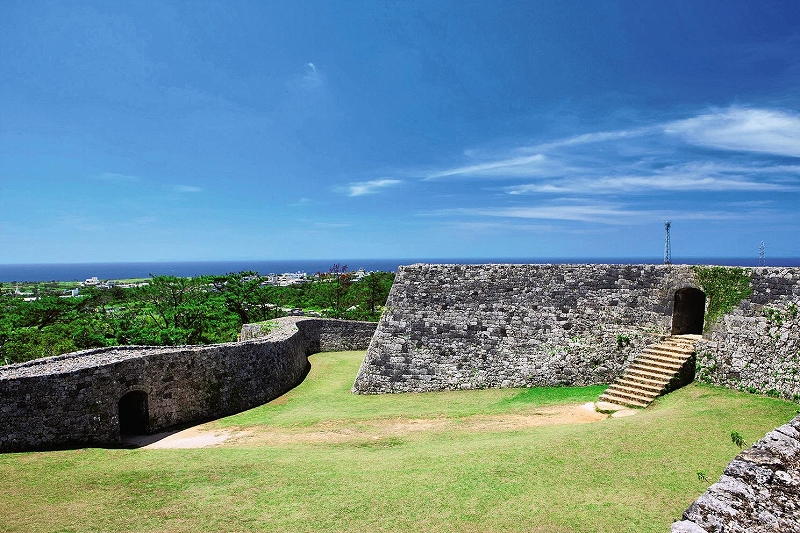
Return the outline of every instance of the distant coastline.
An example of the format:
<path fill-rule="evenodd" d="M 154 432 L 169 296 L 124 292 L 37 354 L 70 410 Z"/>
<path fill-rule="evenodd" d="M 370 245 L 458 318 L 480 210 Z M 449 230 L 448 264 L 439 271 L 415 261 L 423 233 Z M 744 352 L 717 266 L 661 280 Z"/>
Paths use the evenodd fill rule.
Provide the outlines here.
<path fill-rule="evenodd" d="M 604 263 L 627 264 L 661 264 L 662 258 L 645 258 L 430 258 L 337 260 L 332 259 L 288 260 L 259 261 L 255 260 L 144 262 L 45 264 L 0 264 L 0 282 L 80 281 L 95 276 L 102 280 L 113 279 L 145 278 L 151 275 L 172 275 L 180 277 L 189 277 L 203 275 L 212 275 L 251 270 L 264 274 L 302 271 L 308 273 L 325 272 L 335 263 L 347 266 L 348 270 L 356 270 L 362 268 L 367 271 L 396 271 L 399 266 L 417 263 L 445 263 L 468 264 L 498 263 L 503 264 L 526 263 Z M 758 258 L 676 258 L 673 263 L 726 265 L 735 266 L 758 266 Z M 767 258 L 766 266 L 800 266 L 800 258 Z"/>

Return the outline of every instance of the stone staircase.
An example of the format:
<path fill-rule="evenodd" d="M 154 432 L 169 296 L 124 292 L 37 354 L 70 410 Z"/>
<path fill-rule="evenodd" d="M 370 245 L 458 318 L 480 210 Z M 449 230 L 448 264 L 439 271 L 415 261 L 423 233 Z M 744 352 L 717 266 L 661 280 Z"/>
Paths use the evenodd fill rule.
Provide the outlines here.
<path fill-rule="evenodd" d="M 632 407 L 646 407 L 658 396 L 691 382 L 694 377 L 694 363 L 695 344 L 701 335 L 674 335 L 652 345 L 646 347 L 619 378 L 599 397 L 599 401 Z"/>

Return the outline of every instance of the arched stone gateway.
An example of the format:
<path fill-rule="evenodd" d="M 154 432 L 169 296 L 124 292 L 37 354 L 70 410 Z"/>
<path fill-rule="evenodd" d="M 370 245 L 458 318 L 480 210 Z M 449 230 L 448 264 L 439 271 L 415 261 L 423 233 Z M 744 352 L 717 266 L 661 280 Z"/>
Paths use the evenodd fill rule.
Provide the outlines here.
<path fill-rule="evenodd" d="M 706 297 L 705 293 L 701 290 L 689 287 L 676 291 L 675 296 L 671 333 L 672 335 L 693 334 L 702 334 L 703 331 Z"/>
<path fill-rule="evenodd" d="M 147 393 L 140 391 L 131 391 L 123 396 L 119 401 L 119 419 L 120 435 L 146 434 L 149 430 L 149 418 L 147 400 Z"/>

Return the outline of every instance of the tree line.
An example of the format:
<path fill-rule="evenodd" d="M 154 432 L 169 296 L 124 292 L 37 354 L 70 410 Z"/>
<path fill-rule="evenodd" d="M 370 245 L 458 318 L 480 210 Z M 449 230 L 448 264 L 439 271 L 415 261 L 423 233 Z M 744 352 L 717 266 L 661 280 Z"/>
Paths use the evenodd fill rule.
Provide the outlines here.
<path fill-rule="evenodd" d="M 357 280 L 347 268 L 335 265 L 327 272 L 317 274 L 311 282 L 286 286 L 271 285 L 265 276 L 247 271 L 223 275 L 186 278 L 171 276 L 151 276 L 146 285 L 128 288 L 81 287 L 79 296 L 65 297 L 55 294 L 42 294 L 35 300 L 25 301 L 9 292 L 0 291 L 0 364 L 15 363 L 89 348 L 122 345 L 160 345 L 206 344 L 235 341 L 243 323 L 258 322 L 284 316 L 294 308 L 325 317 L 372 321 L 379 319 L 394 279 L 394 273 L 373 272 Z"/>

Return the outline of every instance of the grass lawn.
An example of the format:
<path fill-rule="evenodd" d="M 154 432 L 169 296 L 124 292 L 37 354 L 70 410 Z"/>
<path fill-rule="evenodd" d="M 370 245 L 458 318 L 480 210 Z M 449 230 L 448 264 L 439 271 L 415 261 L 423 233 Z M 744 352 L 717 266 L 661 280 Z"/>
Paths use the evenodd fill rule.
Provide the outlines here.
<path fill-rule="evenodd" d="M 477 417 L 532 417 L 563 404 L 593 401 L 604 387 L 494 390 L 371 396 L 355 396 L 348 392 L 364 352 L 344 352 L 312 355 L 312 372 L 304 383 L 275 402 L 211 423 L 218 430 L 247 430 L 256 435 L 277 432 L 296 434 L 343 433 L 348 439 L 255 445 L 247 440 L 225 446 L 187 450 L 87 449 L 0 455 L 0 531 L 359 531 L 370 532 L 391 531 L 664 532 L 740 450 L 731 443 L 730 431 L 739 431 L 750 444 L 797 414 L 798 404 L 692 383 L 631 417 L 587 423 L 489 429 L 471 422 Z M 384 434 L 379 429 L 400 422 L 445 421 L 426 430 Z M 698 472 L 704 472 L 709 482 L 699 481 Z"/>

